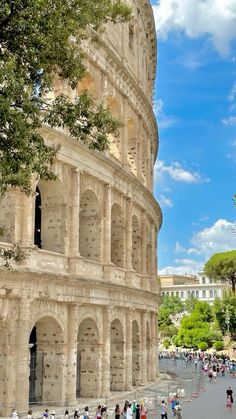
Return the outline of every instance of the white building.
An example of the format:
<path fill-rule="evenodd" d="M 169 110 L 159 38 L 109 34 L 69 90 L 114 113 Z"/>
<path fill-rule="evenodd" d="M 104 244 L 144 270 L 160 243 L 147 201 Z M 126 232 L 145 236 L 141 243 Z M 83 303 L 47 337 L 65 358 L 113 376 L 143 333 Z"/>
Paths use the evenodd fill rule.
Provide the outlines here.
<path fill-rule="evenodd" d="M 222 298 L 224 292 L 227 287 L 228 289 L 228 284 L 221 281 L 215 281 L 205 276 L 203 272 L 200 272 L 197 276 L 187 275 L 177 275 L 173 274 L 163 275 L 159 275 L 161 287 L 161 295 L 177 296 L 184 301 L 188 298 L 192 296 L 202 301 L 205 301 L 212 304 L 216 297 Z"/>

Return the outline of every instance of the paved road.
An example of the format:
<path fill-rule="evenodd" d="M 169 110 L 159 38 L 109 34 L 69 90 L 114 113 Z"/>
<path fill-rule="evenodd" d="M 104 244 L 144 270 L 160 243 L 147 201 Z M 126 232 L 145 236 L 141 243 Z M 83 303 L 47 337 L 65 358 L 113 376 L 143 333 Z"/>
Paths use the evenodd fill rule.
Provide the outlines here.
<path fill-rule="evenodd" d="M 217 377 L 216 383 L 209 383 L 207 378 L 205 381 L 205 387 L 199 373 L 195 370 L 194 366 L 186 366 L 184 362 L 180 361 L 176 363 L 172 360 L 161 360 L 160 365 L 160 369 L 165 371 L 170 374 L 173 374 L 173 379 L 175 379 L 174 373 L 185 384 L 186 394 L 185 398 L 193 401 L 181 401 L 183 409 L 182 411 L 183 419 L 222 419 L 229 418 L 236 419 L 236 377 Z M 234 398 L 235 402 L 231 413 L 226 411 L 226 388 L 230 385 L 234 392 Z M 158 413 L 157 417 L 160 418 L 160 407 L 158 407 Z M 171 411 L 169 408 L 168 415 L 171 418 Z M 200 391 L 197 390 L 201 387 Z"/>

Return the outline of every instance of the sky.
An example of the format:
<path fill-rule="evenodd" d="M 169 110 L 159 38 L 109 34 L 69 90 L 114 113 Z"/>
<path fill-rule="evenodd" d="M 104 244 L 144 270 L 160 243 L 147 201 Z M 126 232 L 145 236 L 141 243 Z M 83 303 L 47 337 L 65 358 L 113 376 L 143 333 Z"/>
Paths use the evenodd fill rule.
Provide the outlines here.
<path fill-rule="evenodd" d="M 159 152 L 155 167 L 155 182 L 154 193 L 163 211 L 163 222 L 158 239 L 158 274 L 195 274 L 202 270 L 207 260 L 215 253 L 236 249 L 236 207 L 233 203 L 233 196 L 236 192 L 236 0 L 151 0 L 155 19 L 158 47 L 157 72 L 154 101 L 154 109 L 159 129 Z"/>

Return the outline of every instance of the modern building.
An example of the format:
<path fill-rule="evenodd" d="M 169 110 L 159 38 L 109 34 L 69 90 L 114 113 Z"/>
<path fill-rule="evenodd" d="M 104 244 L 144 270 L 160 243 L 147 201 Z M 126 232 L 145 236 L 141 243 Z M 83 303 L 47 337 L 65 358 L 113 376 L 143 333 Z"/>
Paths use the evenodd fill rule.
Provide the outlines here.
<path fill-rule="evenodd" d="M 123 123 L 119 138 L 110 137 L 110 151 L 102 153 L 90 150 L 83 144 L 70 138 L 63 129 L 52 129 L 45 126 L 42 132 L 48 144 L 61 144 L 54 167 L 59 180 L 48 182 L 32 180 L 34 194 L 27 196 L 18 190 L 10 189 L 0 203 L 0 226 L 6 226 L 6 233 L 0 244 L 4 249 L 15 248 L 13 243 L 18 243 L 21 249 L 28 249 L 28 256 L 15 265 L 13 271 L 1 266 L 0 273 L 0 415 L 8 415 L 13 407 L 20 412 L 26 412 L 30 403 L 72 406 L 78 397 L 108 397 L 110 392 L 136 389 L 138 385 L 154 381 L 157 375 L 157 329 L 156 314 L 160 291 L 156 279 L 157 273 L 156 240 L 162 221 L 162 214 L 159 206 L 153 196 L 154 165 L 158 149 L 158 133 L 152 106 L 153 89 L 156 70 L 156 36 L 152 11 L 148 0 L 128 0 L 133 9 L 133 22 L 116 25 L 108 24 L 99 44 L 87 44 L 85 48 L 88 73 L 78 86 L 78 93 L 87 88 L 97 101 L 102 100 Z M 64 81 L 56 80 L 52 96 L 62 92 L 70 97 L 74 94 Z"/>
<path fill-rule="evenodd" d="M 161 295 L 177 296 L 184 301 L 188 298 L 192 296 L 202 301 L 205 301 L 212 304 L 216 297 L 222 298 L 223 294 L 228 287 L 229 286 L 225 282 L 215 281 L 205 276 L 203 272 L 200 272 L 197 276 L 191 275 L 159 275 L 161 288 Z"/>

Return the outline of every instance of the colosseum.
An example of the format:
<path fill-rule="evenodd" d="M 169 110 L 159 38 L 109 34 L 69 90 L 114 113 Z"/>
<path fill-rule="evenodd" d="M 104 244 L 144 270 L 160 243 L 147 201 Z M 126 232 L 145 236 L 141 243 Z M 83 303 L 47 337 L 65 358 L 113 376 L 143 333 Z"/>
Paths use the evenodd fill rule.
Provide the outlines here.
<path fill-rule="evenodd" d="M 158 372 L 157 363 L 157 308 L 159 296 L 159 286 L 157 282 L 157 235 L 162 223 L 161 209 L 153 196 L 154 165 L 158 148 L 158 133 L 152 106 L 153 91 L 156 68 L 156 37 L 152 10 L 148 0 L 130 0 L 133 10 L 133 18 L 129 23 L 113 25 L 109 23 L 102 34 L 99 45 L 89 44 L 85 45 L 87 73 L 78 86 L 78 94 L 87 88 L 95 100 L 107 104 L 113 115 L 123 122 L 119 138 L 110 136 L 110 151 L 100 152 L 89 150 L 84 144 L 70 138 L 63 129 L 43 128 L 45 142 L 61 145 L 54 168 L 58 181 L 34 181 L 33 186 L 35 193 L 28 197 L 18 190 L 10 189 L 0 202 L 0 225 L 7 227 L 5 236 L 1 238 L 1 247 L 12 248 L 16 242 L 24 249 L 28 249 L 27 257 L 15 265 L 13 270 L 6 269 L 2 263 L 0 271 L 0 302 L 1 306 L 0 327 L 0 415 L 8 415 L 12 408 L 17 408 L 18 412 L 26 412 L 30 403 L 58 406 L 72 406 L 79 397 L 95 398 L 107 397 L 113 392 L 131 390 L 142 384 L 155 381 Z M 53 94 L 60 92 L 73 95 L 66 83 L 55 81 Z"/>

